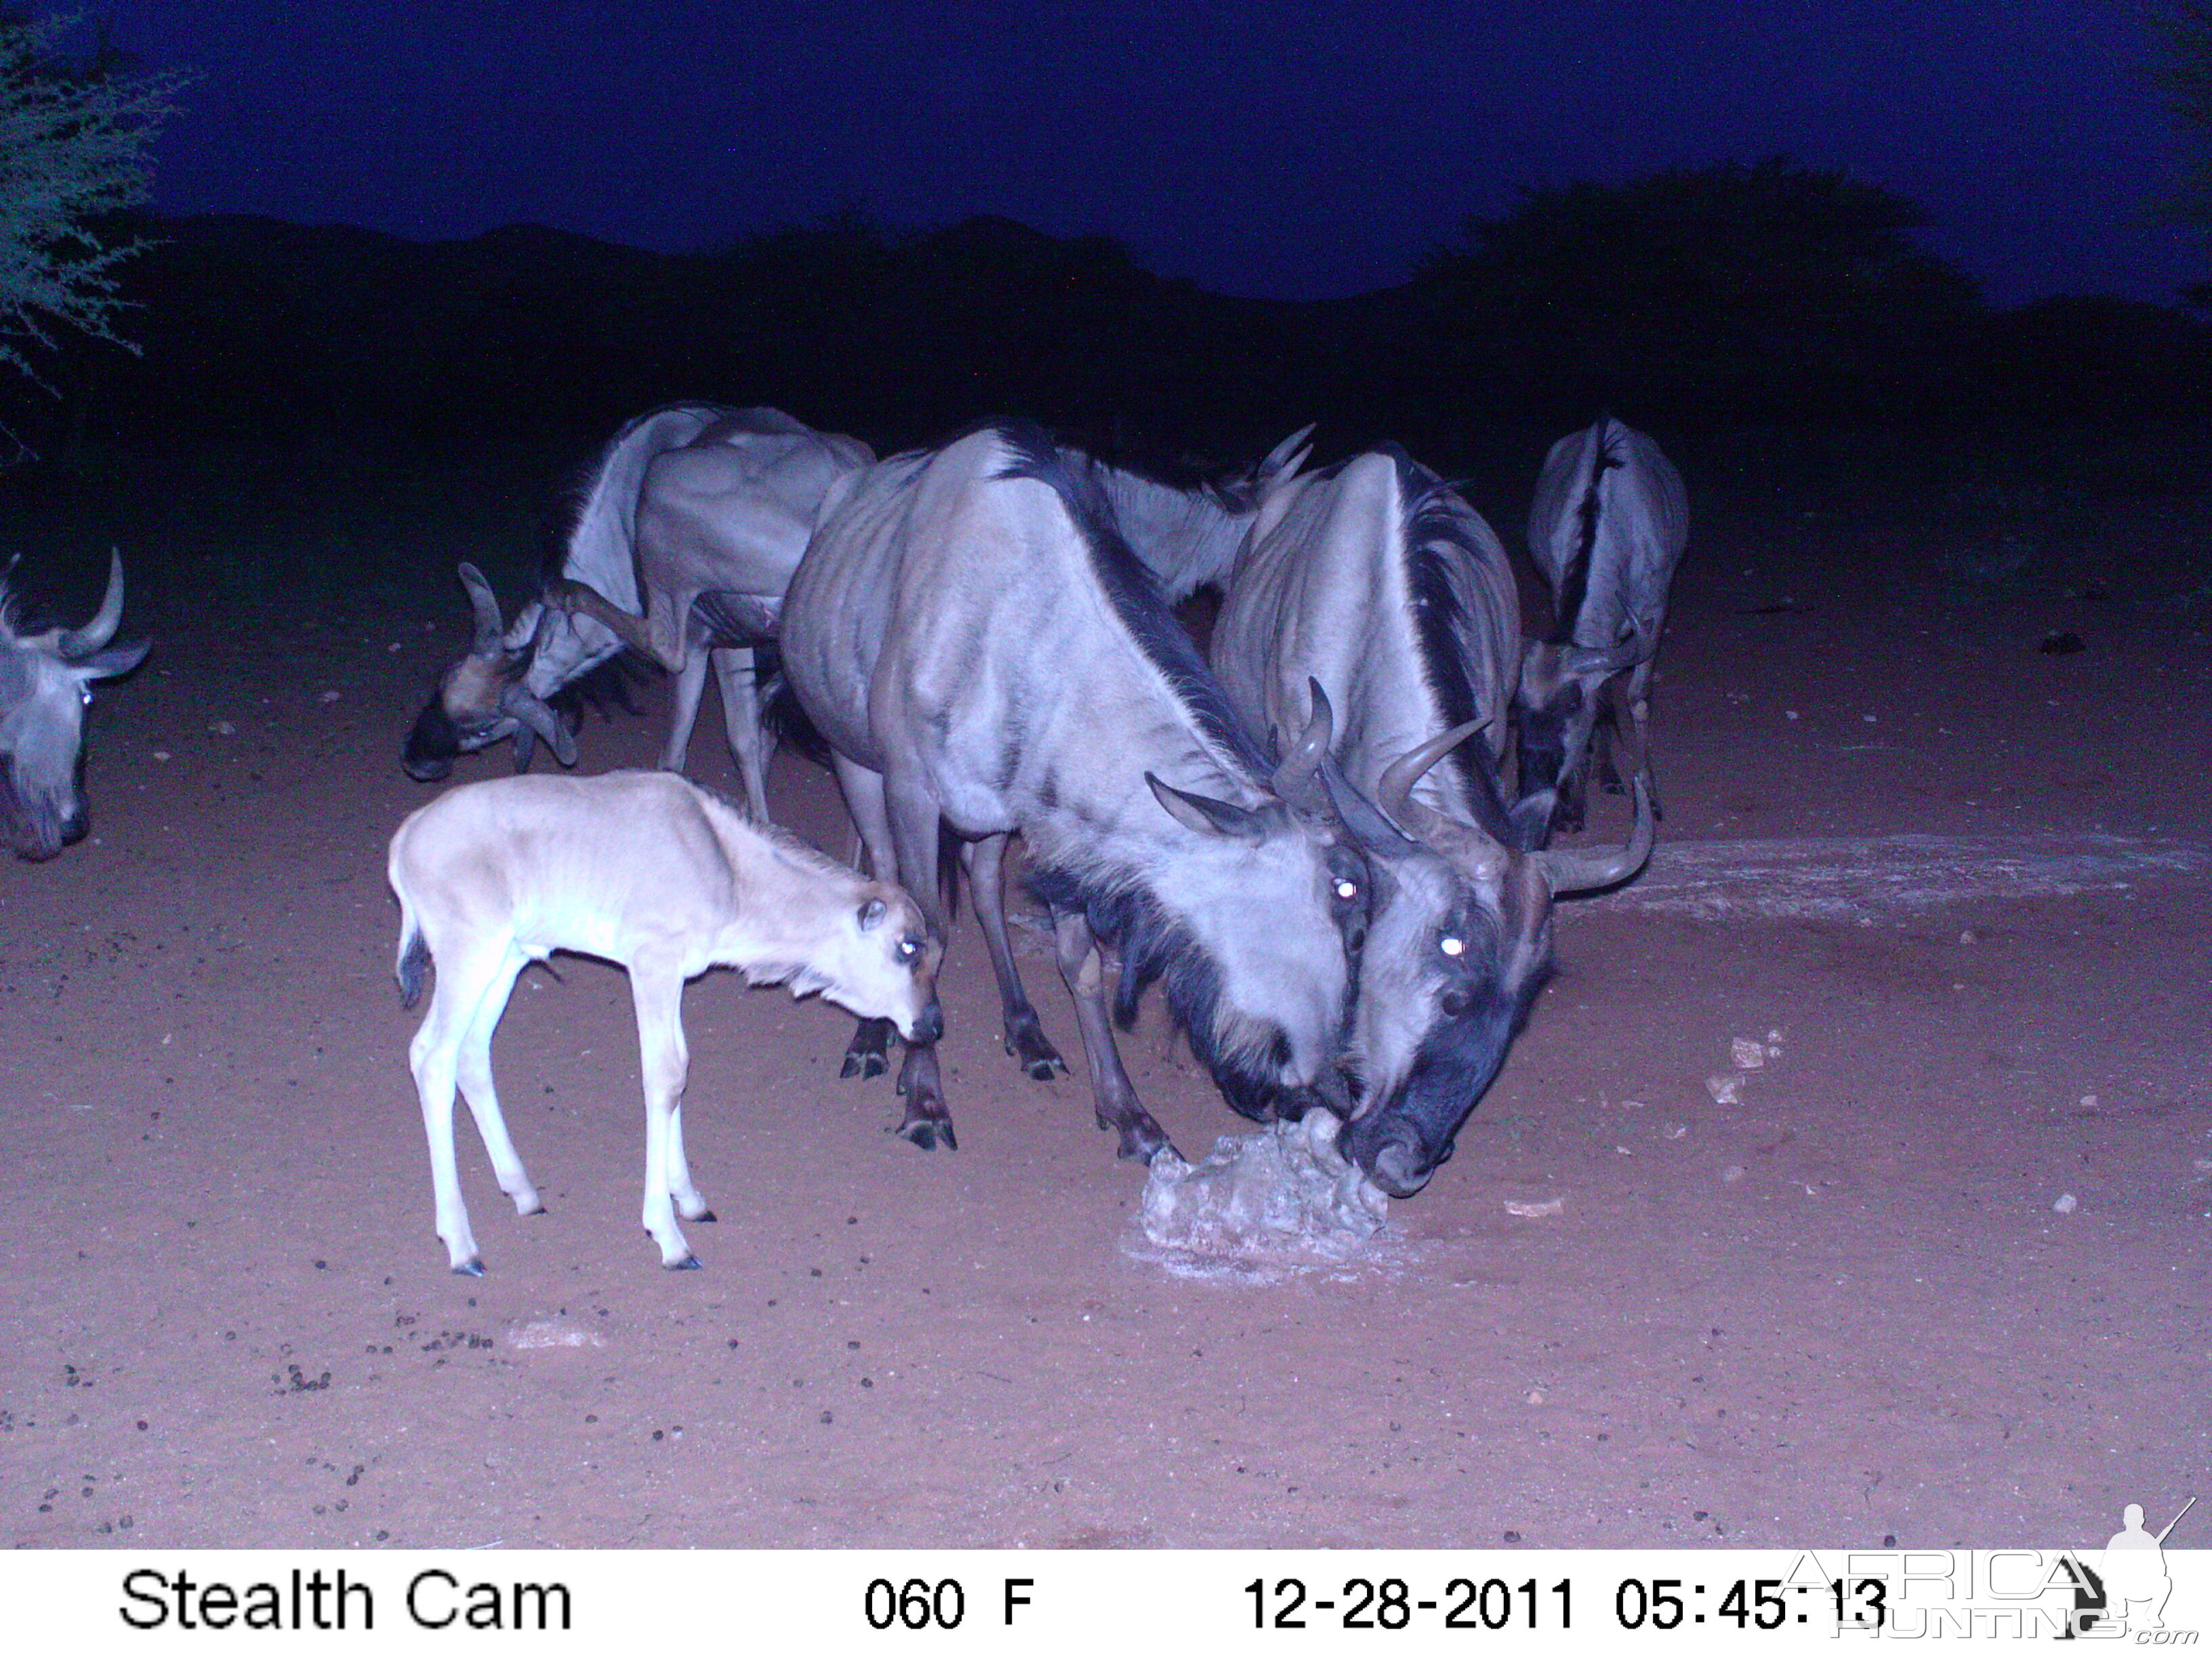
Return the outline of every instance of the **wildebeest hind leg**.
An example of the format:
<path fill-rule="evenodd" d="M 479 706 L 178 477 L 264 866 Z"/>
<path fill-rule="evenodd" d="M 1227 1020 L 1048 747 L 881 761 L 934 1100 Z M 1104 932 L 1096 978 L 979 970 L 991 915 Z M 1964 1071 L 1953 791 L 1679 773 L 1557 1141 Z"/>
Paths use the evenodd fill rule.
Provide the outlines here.
<path fill-rule="evenodd" d="M 1064 1060 L 1043 1034 L 1036 1012 L 1025 994 L 1011 948 L 1004 902 L 1003 862 L 1007 836 L 995 836 L 962 844 L 962 858 L 969 871 L 974 906 L 984 934 L 1002 1000 L 1004 1043 L 1007 1053 L 1017 1057 L 1027 1076 L 1042 1082 L 1068 1070 Z"/>
<path fill-rule="evenodd" d="M 1094 1086 L 1097 1120 L 1100 1127 L 1119 1132 L 1118 1157 L 1149 1164 L 1158 1152 L 1171 1146 L 1166 1133 L 1143 1107 L 1118 1055 L 1104 1000 L 1103 963 L 1091 931 L 1081 914 L 1054 912 L 1054 921 L 1059 966 L 1074 1001 Z"/>
<path fill-rule="evenodd" d="M 949 931 L 939 868 L 940 807 L 934 797 L 915 778 L 890 775 L 883 780 L 882 802 L 888 819 L 897 880 L 921 908 L 929 933 L 941 945 Z M 948 1150 L 957 1150 L 949 1109 L 944 1098 L 935 1044 L 909 1044 L 897 1085 L 907 1104 L 898 1133 L 924 1151 L 933 1150 L 940 1139 Z"/>
<path fill-rule="evenodd" d="M 868 856 L 870 869 L 878 879 L 896 880 L 897 872 L 881 775 L 836 754 L 832 763 L 850 814 Z M 841 1066 L 840 1078 L 872 1078 L 888 1070 L 888 1054 L 895 1030 L 890 1020 L 861 1018 Z"/>

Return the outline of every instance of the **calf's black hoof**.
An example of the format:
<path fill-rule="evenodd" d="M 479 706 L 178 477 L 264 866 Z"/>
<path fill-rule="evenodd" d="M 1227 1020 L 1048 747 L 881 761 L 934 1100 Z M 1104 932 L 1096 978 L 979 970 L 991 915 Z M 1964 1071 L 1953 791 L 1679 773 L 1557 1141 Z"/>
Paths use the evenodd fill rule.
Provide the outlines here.
<path fill-rule="evenodd" d="M 486 1270 L 479 1257 L 471 1259 L 452 1268 L 452 1273 L 457 1275 L 476 1278 L 483 1278 Z"/>
<path fill-rule="evenodd" d="M 703 1265 L 695 1255 L 689 1255 L 682 1261 L 666 1265 L 670 1271 L 678 1271 L 702 1270 Z"/>

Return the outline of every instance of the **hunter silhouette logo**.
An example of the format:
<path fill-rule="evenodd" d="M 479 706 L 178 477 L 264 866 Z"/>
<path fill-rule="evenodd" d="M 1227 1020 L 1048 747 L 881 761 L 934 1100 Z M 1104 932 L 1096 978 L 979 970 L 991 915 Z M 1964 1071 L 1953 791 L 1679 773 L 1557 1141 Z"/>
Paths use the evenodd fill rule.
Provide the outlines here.
<path fill-rule="evenodd" d="M 2166 1527 L 2154 1536 L 2145 1528 L 2142 1506 L 2130 1503 L 2123 1510 L 2123 1528 L 2108 1540 L 2096 1569 L 2070 1553 L 2061 1566 L 2073 1583 L 2075 1609 L 2065 1639 L 2092 1632 L 2100 1637 L 2164 1631 L 2162 1614 L 2172 1587 L 2161 1550 L 2166 1540 L 2197 1501 L 2193 1494 Z"/>

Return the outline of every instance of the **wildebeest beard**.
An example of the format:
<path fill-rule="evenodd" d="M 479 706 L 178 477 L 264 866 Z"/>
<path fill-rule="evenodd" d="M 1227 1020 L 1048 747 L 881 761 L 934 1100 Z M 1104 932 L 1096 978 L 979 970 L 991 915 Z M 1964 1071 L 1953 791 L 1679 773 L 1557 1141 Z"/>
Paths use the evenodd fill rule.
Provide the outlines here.
<path fill-rule="evenodd" d="M 1033 896 L 1054 911 L 1083 913 L 1095 937 L 1115 946 L 1121 964 L 1112 1006 L 1115 1022 L 1132 1030 L 1144 992 L 1159 981 L 1172 1018 L 1233 1109 L 1255 1121 L 1299 1118 L 1310 1106 L 1325 1104 L 1344 1110 L 1342 1093 L 1327 1075 L 1316 1085 L 1289 1088 L 1280 1079 L 1291 1058 L 1288 1037 L 1279 1029 L 1261 1033 L 1225 1006 L 1220 971 L 1192 933 L 1150 893 L 1137 884 L 1110 886 L 1065 870 L 1031 870 L 1027 881 Z"/>

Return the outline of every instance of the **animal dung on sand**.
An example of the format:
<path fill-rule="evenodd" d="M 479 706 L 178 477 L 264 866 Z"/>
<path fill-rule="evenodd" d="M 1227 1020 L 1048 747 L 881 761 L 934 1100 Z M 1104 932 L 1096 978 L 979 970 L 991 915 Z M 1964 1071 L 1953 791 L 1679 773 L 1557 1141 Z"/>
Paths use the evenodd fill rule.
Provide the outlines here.
<path fill-rule="evenodd" d="M 1297 1122 L 1278 1122 L 1258 1134 L 1219 1137 L 1212 1152 L 1194 1165 L 1167 1148 L 1153 1158 L 1140 1208 L 1143 1229 L 1153 1244 L 1207 1255 L 1287 1251 L 1345 1252 L 1375 1234 L 1386 1218 L 1389 1198 L 1336 1149 L 1339 1119 L 1316 1109 Z"/>

